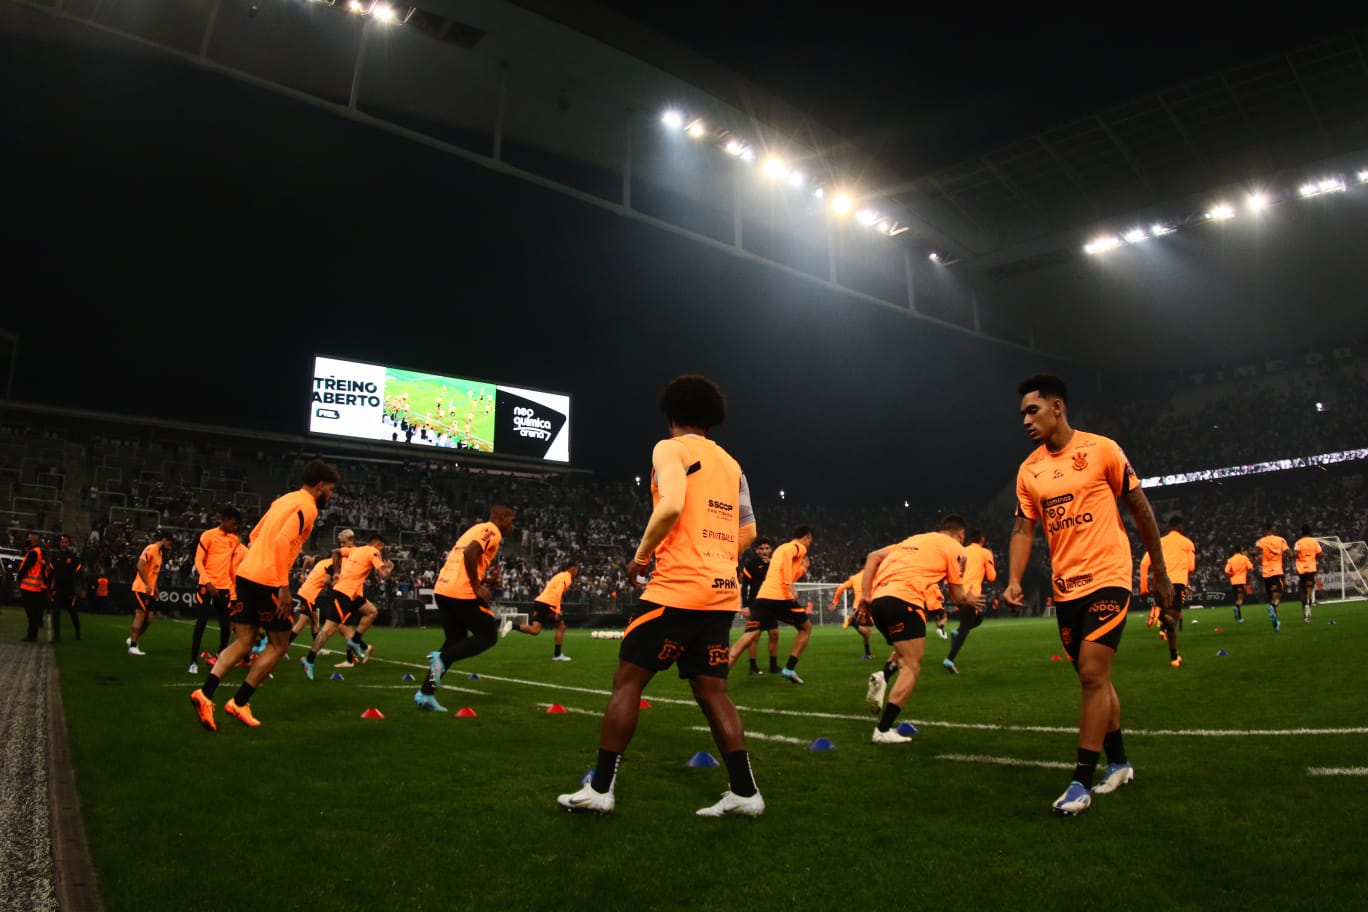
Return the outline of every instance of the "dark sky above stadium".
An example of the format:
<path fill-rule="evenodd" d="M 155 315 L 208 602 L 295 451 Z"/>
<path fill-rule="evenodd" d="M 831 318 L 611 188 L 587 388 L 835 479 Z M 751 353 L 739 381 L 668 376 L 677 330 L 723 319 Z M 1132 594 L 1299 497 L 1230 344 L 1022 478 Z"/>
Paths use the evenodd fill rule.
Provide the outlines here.
<path fill-rule="evenodd" d="M 574 398 L 573 462 L 608 479 L 644 473 L 661 426 L 653 397 L 677 373 L 703 371 L 722 382 L 733 412 L 717 436 L 737 454 L 762 497 L 784 488 L 798 499 L 900 503 L 904 497 L 955 509 L 1004 489 L 1029 445 L 1016 419 L 1015 382 L 1038 369 L 1067 371 L 1080 395 L 1095 387 L 1087 372 L 943 331 L 637 224 L 316 109 L 185 66 L 35 43 L 0 34 L 0 76 L 29 88 L 0 127 L 13 179 L 3 241 L 12 274 L 33 277 L 38 292 L 0 313 L 0 326 L 23 336 L 14 392 L 16 399 L 288 433 L 303 433 L 312 355 L 321 353 L 570 393 Z M 909 11 L 898 29 L 870 3 L 817 11 L 702 2 L 684 5 L 609 3 L 739 72 L 914 172 L 942 165 L 1018 136 L 1234 62 L 1328 35 L 1338 24 L 1289 15 L 1275 23 L 1206 25 L 1135 5 L 1063 22 L 957 8 Z"/>

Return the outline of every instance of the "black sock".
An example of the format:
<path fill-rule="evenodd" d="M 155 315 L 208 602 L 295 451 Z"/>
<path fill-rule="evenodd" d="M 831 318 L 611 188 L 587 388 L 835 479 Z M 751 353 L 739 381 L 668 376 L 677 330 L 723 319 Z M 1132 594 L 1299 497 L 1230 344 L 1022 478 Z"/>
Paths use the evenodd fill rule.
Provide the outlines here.
<path fill-rule="evenodd" d="M 898 664 L 894 661 L 890 660 L 883 666 L 882 671 L 885 681 L 889 681 L 893 675 L 898 671 Z"/>
<path fill-rule="evenodd" d="M 758 793 L 758 789 L 754 781 L 753 774 L 749 763 L 747 751 L 739 750 L 724 755 L 723 759 L 728 771 L 731 792 L 738 797 L 751 797 Z"/>
<path fill-rule="evenodd" d="M 750 670 L 754 671 L 758 671 L 758 665 L 756 659 L 749 659 Z"/>
<path fill-rule="evenodd" d="M 298 633 L 292 630 L 289 637 L 289 641 L 291 644 L 298 638 Z"/>
<path fill-rule="evenodd" d="M 233 698 L 233 702 L 240 706 L 244 706 L 248 704 L 256 689 L 255 687 L 249 684 L 244 681 Z"/>
<path fill-rule="evenodd" d="M 351 642 L 360 652 L 364 653 L 367 647 L 359 634 L 353 638 Z"/>
<path fill-rule="evenodd" d="M 777 661 L 776 657 L 772 656 L 771 655 L 769 665 L 769 672 L 777 672 L 780 670 Z"/>
<path fill-rule="evenodd" d="M 786 663 L 786 669 L 791 671 L 796 669 L 796 665 L 798 664 L 798 657 L 794 656 L 790 656 Z"/>
<path fill-rule="evenodd" d="M 554 656 L 559 657 L 562 653 L 562 645 L 557 643 L 554 647 Z"/>
<path fill-rule="evenodd" d="M 612 792 L 617 774 L 623 754 L 600 748 L 598 754 L 598 760 L 595 767 L 591 784 L 594 790 L 600 793 Z"/>
<path fill-rule="evenodd" d="M 864 646 L 864 657 L 870 657 L 871 655 L 870 644 L 868 638 L 863 638 Z"/>
<path fill-rule="evenodd" d="M 423 695 L 432 696 L 435 694 L 435 679 L 430 668 L 421 686 L 420 691 Z"/>
<path fill-rule="evenodd" d="M 211 672 L 207 677 L 205 682 L 202 686 L 201 690 L 207 698 L 212 699 L 217 688 L 221 682 L 219 678 Z"/>
<path fill-rule="evenodd" d="M 1122 731 L 1119 729 L 1111 731 L 1105 735 L 1103 747 L 1109 764 L 1118 765 L 1125 764 L 1127 759 L 1123 743 Z"/>
<path fill-rule="evenodd" d="M 887 703 L 884 708 L 877 727 L 881 731 L 887 731 L 892 727 L 897 717 L 900 713 L 901 707 L 895 704 Z"/>
<path fill-rule="evenodd" d="M 1072 779 L 1091 789 L 1100 752 L 1085 749 L 1080 747 L 1077 751 L 1077 760 Z"/>
<path fill-rule="evenodd" d="M 311 665 L 314 663 L 318 655 L 317 651 L 311 649 L 306 658 L 307 663 Z"/>

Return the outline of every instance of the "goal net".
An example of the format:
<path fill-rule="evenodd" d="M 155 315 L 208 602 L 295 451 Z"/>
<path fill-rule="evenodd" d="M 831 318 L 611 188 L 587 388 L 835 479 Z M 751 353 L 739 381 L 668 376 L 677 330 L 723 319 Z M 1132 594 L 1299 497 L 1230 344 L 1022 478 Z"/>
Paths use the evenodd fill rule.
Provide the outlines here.
<path fill-rule="evenodd" d="M 1368 569 L 1368 545 L 1363 541 L 1344 541 L 1335 536 L 1317 538 L 1323 550 L 1318 560 L 1317 585 L 1317 600 L 1321 602 L 1334 602 L 1368 598 L 1368 580 L 1364 577 Z"/>
<path fill-rule="evenodd" d="M 849 591 L 842 593 L 842 600 L 838 604 L 836 610 L 826 611 L 840 583 L 810 582 L 801 582 L 793 584 L 797 603 L 806 609 L 809 618 L 814 626 L 829 624 L 840 624 L 846 614 L 855 607 L 849 601 Z M 734 626 L 744 626 L 746 620 L 739 612 Z"/>

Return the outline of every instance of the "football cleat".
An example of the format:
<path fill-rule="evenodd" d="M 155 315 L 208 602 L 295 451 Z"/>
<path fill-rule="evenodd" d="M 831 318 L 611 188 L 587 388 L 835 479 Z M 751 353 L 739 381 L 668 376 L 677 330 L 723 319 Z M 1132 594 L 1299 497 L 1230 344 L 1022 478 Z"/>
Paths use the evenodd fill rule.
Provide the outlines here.
<path fill-rule="evenodd" d="M 869 675 L 866 699 L 866 703 L 871 713 L 878 715 L 882 710 L 882 705 L 887 687 L 887 683 L 882 672 L 876 672 Z"/>
<path fill-rule="evenodd" d="M 558 795 L 557 800 L 558 805 L 572 812 L 579 811 L 588 812 L 602 815 L 613 813 L 615 806 L 615 797 L 612 791 L 602 793 L 594 790 L 591 783 L 586 783 L 577 791 L 573 793 Z"/>
<path fill-rule="evenodd" d="M 207 730 L 212 732 L 216 731 L 216 725 L 214 717 L 215 706 L 211 699 L 205 696 L 202 689 L 196 689 L 190 696 L 190 701 L 195 708 L 200 724 Z"/>
<path fill-rule="evenodd" d="M 1053 803 L 1052 810 L 1056 816 L 1075 816 L 1088 808 L 1091 802 L 1091 796 L 1088 788 L 1078 781 L 1073 781 L 1065 792 Z"/>
<path fill-rule="evenodd" d="M 1132 765 L 1128 762 L 1118 764 L 1109 764 L 1102 779 L 1092 790 L 1094 794 L 1109 794 L 1134 780 L 1134 771 Z"/>
<path fill-rule="evenodd" d="M 881 730 L 877 726 L 873 733 L 872 739 L 872 743 L 879 744 L 894 744 L 911 742 L 912 738 L 898 733 L 895 729 Z"/>
<path fill-rule="evenodd" d="M 435 695 L 422 694 L 421 689 L 413 698 L 415 705 L 419 708 L 424 710 L 445 713 L 447 712 L 446 708 L 437 702 Z"/>
<path fill-rule="evenodd" d="M 958 670 L 954 662 L 950 658 L 945 658 L 942 663 L 943 667 L 946 668 L 949 673 L 957 675 L 958 674 Z"/>
<path fill-rule="evenodd" d="M 721 800 L 710 806 L 698 810 L 695 815 L 705 817 L 718 817 L 726 815 L 739 815 L 755 817 L 761 816 L 765 809 L 764 801 L 758 790 L 754 795 L 747 797 L 738 796 L 728 790 L 722 794 Z"/>
<path fill-rule="evenodd" d="M 249 727 L 258 727 L 261 723 L 254 717 L 248 703 L 240 706 L 231 699 L 225 705 L 225 713 L 236 718 L 245 725 Z"/>
<path fill-rule="evenodd" d="M 792 683 L 800 685 L 804 684 L 803 679 L 792 669 L 784 668 L 781 672 L 781 676 Z"/>
<path fill-rule="evenodd" d="M 499 637 L 501 638 L 506 637 L 513 628 L 513 622 L 511 618 L 505 617 L 501 622 L 499 628 Z"/>

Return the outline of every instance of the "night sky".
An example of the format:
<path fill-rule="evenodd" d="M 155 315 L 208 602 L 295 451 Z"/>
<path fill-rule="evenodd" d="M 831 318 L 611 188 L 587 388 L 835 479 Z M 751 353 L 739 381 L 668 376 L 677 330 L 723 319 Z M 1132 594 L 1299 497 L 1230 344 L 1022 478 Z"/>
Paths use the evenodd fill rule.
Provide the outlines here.
<path fill-rule="evenodd" d="M 288 433 L 303 433 L 312 356 L 321 353 L 570 393 L 574 397 L 572 462 L 604 478 L 628 478 L 648 469 L 650 446 L 664 431 L 653 401 L 658 390 L 677 373 L 702 371 L 718 380 L 730 396 L 732 417 L 715 435 L 740 459 L 757 491 L 825 502 L 980 501 L 1006 486 L 1029 445 L 1016 416 L 1015 382 L 1038 369 L 1072 371 L 1077 387 L 1087 389 L 1089 372 L 945 332 L 280 97 L 189 68 L 0 36 L 0 71 L 13 92 L 0 137 L 10 159 L 5 248 L 11 266 L 0 326 L 22 334 L 15 399 Z M 1178 80 L 1153 74 L 1194 75 L 1233 59 L 1235 43 L 1208 29 L 1152 25 L 1127 34 L 1134 53 L 1117 53 L 1115 28 L 996 20 L 1012 46 L 975 35 L 968 12 L 947 11 L 898 36 L 871 18 L 732 21 L 725 32 L 705 26 L 723 15 L 721 4 L 703 3 L 683 23 L 644 13 L 650 23 L 789 98 L 914 174 L 1055 122 Z M 1266 41 L 1295 47 L 1299 22 L 1260 29 Z"/>

